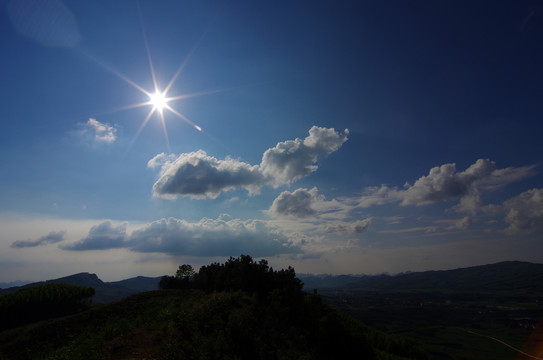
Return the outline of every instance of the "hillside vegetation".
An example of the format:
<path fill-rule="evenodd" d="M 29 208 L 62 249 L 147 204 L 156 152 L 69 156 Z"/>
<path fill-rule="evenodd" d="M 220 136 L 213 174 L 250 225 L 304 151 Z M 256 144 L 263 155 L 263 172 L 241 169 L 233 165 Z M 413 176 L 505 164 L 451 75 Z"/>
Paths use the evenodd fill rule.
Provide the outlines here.
<path fill-rule="evenodd" d="M 247 255 L 220 264 L 216 263 L 201 268 L 197 274 L 188 266 L 181 267 L 175 276 L 162 278 L 161 285 L 167 289 L 137 294 L 116 303 L 97 306 L 78 314 L 0 332 L 0 359 L 348 359 L 426 359 L 425 354 L 409 341 L 376 331 L 322 303 L 318 294 L 308 295 L 301 291 L 302 284 L 296 277 L 293 269 L 273 271 L 264 260 L 256 263 Z"/>
<path fill-rule="evenodd" d="M 29 323 L 75 313 L 83 310 L 89 307 L 88 299 L 92 297 L 95 292 L 93 288 L 77 286 L 65 284 L 48 284 L 39 286 L 21 289 L 15 292 L 0 296 L 0 331 L 8 329 Z"/>

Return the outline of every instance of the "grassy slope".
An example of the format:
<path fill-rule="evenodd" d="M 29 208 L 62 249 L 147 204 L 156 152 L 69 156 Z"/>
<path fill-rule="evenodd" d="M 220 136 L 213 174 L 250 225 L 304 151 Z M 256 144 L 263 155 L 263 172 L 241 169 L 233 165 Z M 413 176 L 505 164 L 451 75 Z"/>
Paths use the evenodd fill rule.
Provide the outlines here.
<path fill-rule="evenodd" d="M 0 333 L 0 359 L 220 359 L 302 359 L 343 358 L 353 355 L 359 355 L 366 359 L 407 359 L 396 354 L 412 354 L 412 358 L 425 358 L 416 348 L 402 339 L 391 337 L 371 329 L 321 303 L 318 298 L 307 296 L 302 306 L 296 309 L 288 309 L 272 300 L 265 303 L 255 297 L 243 292 L 235 292 L 208 294 L 197 291 L 171 291 L 146 292 L 131 296 L 117 303 L 99 306 L 79 314 L 35 324 Z"/>

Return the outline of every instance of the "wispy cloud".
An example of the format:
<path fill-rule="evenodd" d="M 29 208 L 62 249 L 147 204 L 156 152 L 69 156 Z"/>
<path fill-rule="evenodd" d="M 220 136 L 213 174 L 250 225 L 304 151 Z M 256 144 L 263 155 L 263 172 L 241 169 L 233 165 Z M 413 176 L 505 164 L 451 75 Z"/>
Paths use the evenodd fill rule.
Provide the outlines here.
<path fill-rule="evenodd" d="M 90 118 L 86 123 L 82 124 L 83 129 L 81 134 L 89 135 L 94 142 L 101 143 L 110 143 L 114 142 L 117 138 L 116 134 L 118 130 L 113 126 L 106 124 L 102 123 L 95 119 Z"/>
<path fill-rule="evenodd" d="M 15 248 L 34 247 L 57 243 L 63 241 L 65 238 L 66 231 L 59 231 L 57 232 L 51 232 L 47 235 L 41 237 L 35 240 L 27 239 L 29 240 L 19 240 L 12 243 L 10 247 Z"/>
<path fill-rule="evenodd" d="M 347 139 L 348 129 L 341 133 L 331 129 L 314 126 L 309 131 L 309 135 L 304 140 L 298 139 L 281 142 L 264 152 L 261 163 L 257 165 L 253 165 L 237 160 L 229 158 L 220 160 L 208 155 L 202 150 L 190 153 L 184 153 L 177 156 L 172 154 L 159 154 L 148 162 L 148 167 L 152 168 L 161 167 L 160 176 L 153 186 L 153 196 L 169 199 L 173 199 L 183 196 L 199 199 L 206 198 L 215 198 L 225 191 L 242 188 L 252 193 L 258 192 L 262 186 L 277 186 L 289 184 L 317 170 L 316 162 L 320 158 L 338 150 Z"/>

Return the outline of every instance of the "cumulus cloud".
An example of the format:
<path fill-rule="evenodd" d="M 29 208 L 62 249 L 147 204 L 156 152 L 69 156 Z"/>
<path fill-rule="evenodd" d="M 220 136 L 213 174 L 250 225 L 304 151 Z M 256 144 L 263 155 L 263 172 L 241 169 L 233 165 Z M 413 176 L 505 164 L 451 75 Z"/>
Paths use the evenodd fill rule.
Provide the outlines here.
<path fill-rule="evenodd" d="M 224 191 L 242 188 L 252 193 L 258 192 L 262 186 L 270 185 L 275 187 L 293 182 L 317 170 L 316 162 L 320 158 L 338 150 L 347 139 L 348 129 L 341 133 L 331 129 L 314 126 L 309 130 L 309 135 L 303 140 L 299 139 L 291 140 L 279 143 L 273 148 L 266 150 L 259 165 L 253 165 L 237 160 L 229 158 L 220 160 L 208 155 L 202 150 L 190 153 L 184 153 L 177 156 L 173 155 L 159 154 L 148 162 L 148 167 L 153 168 L 160 167 L 160 175 L 153 187 L 153 196 L 174 199 L 180 196 L 187 196 L 198 199 L 205 198 L 215 198 Z"/>
<path fill-rule="evenodd" d="M 478 159 L 475 163 L 462 172 L 457 172 L 455 163 L 449 163 L 430 169 L 429 174 L 418 179 L 413 185 L 406 183 L 404 189 L 392 188 L 385 185 L 378 187 L 368 188 L 364 194 L 359 200 L 359 207 L 366 207 L 394 202 L 398 202 L 402 205 L 413 205 L 420 206 L 453 199 L 460 199 L 467 197 L 457 208 L 457 210 L 474 212 L 480 200 L 477 196 L 480 191 L 493 191 L 513 182 L 523 179 L 534 174 L 536 165 L 515 168 L 495 169 L 495 162 L 488 159 Z"/>
<path fill-rule="evenodd" d="M 51 232 L 47 235 L 41 237 L 36 240 L 30 240 L 32 239 L 24 240 L 19 240 L 12 243 L 10 247 L 14 248 L 33 247 L 57 243 L 63 241 L 65 238 L 66 231 L 60 231 L 58 232 Z"/>
<path fill-rule="evenodd" d="M 126 224 L 121 224 L 116 226 L 110 221 L 106 221 L 98 225 L 92 227 L 89 231 L 88 236 L 75 243 L 61 246 L 61 249 L 68 250 L 100 250 L 116 248 L 121 248 L 126 246 Z"/>
<path fill-rule="evenodd" d="M 216 219 L 204 218 L 197 223 L 193 223 L 173 218 L 159 220 L 133 232 L 130 239 L 133 251 L 142 252 L 160 252 L 175 255 L 210 256 L 228 256 L 241 253 L 249 253 L 257 257 L 297 252 L 298 248 L 292 245 L 287 237 L 275 229 L 268 226 L 264 222 L 257 220 L 248 220 L 230 219 L 223 216 Z"/>
<path fill-rule="evenodd" d="M 153 168 L 161 164 L 161 175 L 153 187 L 153 195 L 169 199 L 173 199 L 183 195 L 187 195 L 193 198 L 215 198 L 222 192 L 237 188 L 244 188 L 251 192 L 257 191 L 266 181 L 258 166 L 249 164 L 232 159 L 219 160 L 208 155 L 201 150 L 196 152 L 180 154 L 174 161 L 171 156 L 160 154 L 148 162 L 148 166 Z"/>
<path fill-rule="evenodd" d="M 503 209 L 506 213 L 505 222 L 509 224 L 508 231 L 513 233 L 521 231 L 530 231 L 543 229 L 543 189 L 532 189 L 504 202 Z"/>
<path fill-rule="evenodd" d="M 315 187 L 310 190 L 303 188 L 299 188 L 293 192 L 285 191 L 280 194 L 273 202 L 268 212 L 273 216 L 291 216 L 301 218 L 306 218 L 314 215 L 318 212 L 311 206 L 316 202 L 325 200 L 323 196 L 318 194 L 318 189 Z"/>
<path fill-rule="evenodd" d="M 117 137 L 116 135 L 117 129 L 113 126 L 99 122 L 98 120 L 91 118 L 88 119 L 87 123 L 83 124 L 83 133 L 90 134 L 95 142 L 102 143 L 111 143 L 115 141 Z"/>
<path fill-rule="evenodd" d="M 298 138 L 296 139 L 278 143 L 276 146 L 265 151 L 263 155 L 260 167 L 268 179 L 276 186 L 288 184 L 317 170 L 317 165 L 315 165 L 319 157 L 328 155 L 338 150 L 345 141 L 347 141 L 348 129 L 345 129 L 343 133 L 336 132 L 333 128 L 324 128 L 313 126 L 309 131 L 309 136 L 302 140 Z"/>
<path fill-rule="evenodd" d="M 257 257 L 291 253 L 296 253 L 300 251 L 287 237 L 275 228 L 268 226 L 265 222 L 257 220 L 245 220 L 233 219 L 228 216 L 224 215 L 216 219 L 203 218 L 198 222 L 189 222 L 181 219 L 171 218 L 158 220 L 147 224 L 133 231 L 130 235 L 126 235 L 126 225 L 113 226 L 111 222 L 107 221 L 92 228 L 89 232 L 89 236 L 72 245 L 61 247 L 66 250 L 90 250 L 118 248 L 126 248 L 134 252 L 147 253 L 163 253 L 171 255 L 204 256 L 229 256 L 244 253 L 249 253 L 253 256 Z"/>

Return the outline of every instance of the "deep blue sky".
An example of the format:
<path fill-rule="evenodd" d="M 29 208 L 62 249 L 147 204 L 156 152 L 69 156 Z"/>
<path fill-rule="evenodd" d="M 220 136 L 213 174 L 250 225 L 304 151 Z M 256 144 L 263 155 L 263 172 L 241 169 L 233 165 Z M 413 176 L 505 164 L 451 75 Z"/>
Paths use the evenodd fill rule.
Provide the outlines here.
<path fill-rule="evenodd" d="M 199 265 L 243 254 L 266 258 L 276 267 L 294 266 L 298 272 L 331 273 L 371 273 L 453 268 L 506 260 L 543 261 L 543 144 L 543 5 L 537 1 L 383 1 L 379 2 L 285 1 L 98 1 L 0 0 L 0 95 L 3 100 L 0 107 L 0 224 L 0 281 L 35 280 L 83 271 L 96 272 L 102 279 L 115 280 L 131 276 L 171 274 L 180 263 Z M 165 97 L 188 96 L 168 102 L 162 118 L 153 110 L 149 95 L 155 92 L 152 71 L 160 92 L 172 81 Z"/>

